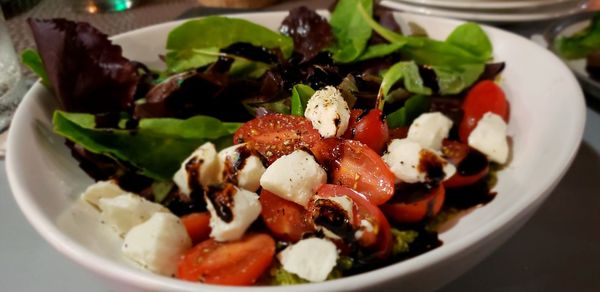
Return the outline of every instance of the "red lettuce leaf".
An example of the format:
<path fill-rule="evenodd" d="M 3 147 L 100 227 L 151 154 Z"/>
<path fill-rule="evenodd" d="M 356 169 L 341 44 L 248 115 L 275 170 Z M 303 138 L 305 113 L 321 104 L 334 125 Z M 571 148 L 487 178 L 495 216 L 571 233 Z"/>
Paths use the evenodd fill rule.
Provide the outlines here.
<path fill-rule="evenodd" d="M 63 19 L 29 19 L 28 21 L 50 82 L 61 107 L 65 110 L 71 112 L 101 113 L 119 111 L 128 111 L 132 108 L 134 96 L 139 79 L 136 65 L 123 57 L 121 47 L 112 44 L 108 37 L 87 23 L 75 22 Z"/>
<path fill-rule="evenodd" d="M 331 45 L 335 39 L 328 21 L 319 15 L 313 10 L 302 6 L 291 10 L 289 15 L 284 19 L 279 30 L 284 34 L 288 35 L 293 38 L 295 52 L 303 56 L 302 62 L 308 61 L 314 58 L 320 52 Z"/>

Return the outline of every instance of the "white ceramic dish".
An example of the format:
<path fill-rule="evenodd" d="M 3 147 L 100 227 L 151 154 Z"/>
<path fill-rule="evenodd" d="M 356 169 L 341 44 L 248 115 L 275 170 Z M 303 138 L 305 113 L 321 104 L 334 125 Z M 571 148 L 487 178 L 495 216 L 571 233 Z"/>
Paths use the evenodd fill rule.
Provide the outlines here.
<path fill-rule="evenodd" d="M 546 6 L 549 6 L 572 2 L 580 2 L 577 0 L 524 0 L 502 1 L 492 0 L 488 1 L 474 0 L 392 0 L 400 3 L 404 2 L 405 3 L 422 5 L 434 7 L 457 9 L 474 10 L 497 10 L 520 9 L 542 8 Z"/>
<path fill-rule="evenodd" d="M 392 0 L 385 0 L 380 2 L 380 5 L 393 9 L 406 12 L 439 17 L 446 17 L 473 21 L 477 21 L 497 23 L 504 23 L 527 22 L 549 20 L 567 16 L 580 12 L 586 7 L 584 5 L 580 5 L 576 2 L 566 4 L 557 6 L 550 6 L 545 9 L 541 8 L 536 10 L 516 11 L 503 12 L 497 11 L 473 11 L 427 7 L 422 5 L 409 3 L 403 3 Z"/>
<path fill-rule="evenodd" d="M 550 52 L 524 38 L 495 28 L 485 27 L 494 46 L 495 59 L 508 63 L 501 82 L 511 102 L 509 134 L 513 136 L 512 162 L 499 174 L 498 197 L 486 206 L 473 210 L 439 235 L 444 242 L 441 247 L 412 259 L 370 272 L 324 283 L 285 287 L 285 291 L 303 291 L 350 290 L 401 287 L 407 290 L 429 290 L 438 288 L 467 270 L 490 253 L 516 231 L 534 213 L 563 175 L 570 164 L 581 140 L 585 119 L 585 106 L 582 93 L 570 70 Z M 91 181 L 79 168 L 60 138 L 51 133 L 51 114 L 56 104 L 46 89 L 37 83 L 28 93 L 16 112 L 8 140 L 7 174 L 15 198 L 26 217 L 42 236 L 59 251 L 91 271 L 116 291 L 158 290 L 214 291 L 235 290 L 231 287 L 219 287 L 185 282 L 144 272 L 122 261 L 118 255 L 118 244 L 108 236 L 83 212 L 71 209 L 79 194 Z M 162 54 L 167 32 L 179 23 L 173 22 L 137 30 L 114 37 L 115 42 L 121 44 L 127 57 L 153 65 L 158 63 L 158 54 Z M 435 38 L 444 39 L 460 21 L 404 14 L 397 15 L 420 24 Z M 235 15 L 273 28 L 278 27 L 286 12 Z M 245 287 L 238 290 L 251 291 L 273 291 L 280 287 Z M 71 275 L 63 275 L 67 281 Z"/>

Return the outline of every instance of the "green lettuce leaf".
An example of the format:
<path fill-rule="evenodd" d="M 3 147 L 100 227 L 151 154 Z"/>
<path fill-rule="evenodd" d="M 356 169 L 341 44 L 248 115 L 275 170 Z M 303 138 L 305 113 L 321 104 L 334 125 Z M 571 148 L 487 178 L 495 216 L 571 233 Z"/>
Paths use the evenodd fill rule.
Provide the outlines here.
<path fill-rule="evenodd" d="M 553 45 L 555 49 L 563 58 L 572 59 L 584 58 L 593 51 L 600 49 L 600 13 L 595 13 L 589 26 L 578 32 L 570 36 L 561 36 L 556 39 Z"/>
<path fill-rule="evenodd" d="M 478 64 L 466 64 L 457 67 L 441 66 L 432 66 L 431 68 L 435 71 L 440 94 L 443 95 L 458 94 L 468 88 L 479 79 L 485 68 L 485 64 L 482 63 Z"/>
<path fill-rule="evenodd" d="M 491 55 L 491 43 L 485 33 L 477 24 L 471 23 L 466 23 L 457 27 L 451 34 L 448 40 L 444 41 L 433 40 L 427 37 L 415 36 L 405 36 L 394 32 L 384 27 L 373 19 L 365 8 L 359 5 L 357 10 L 359 15 L 364 19 L 365 23 L 385 39 L 400 46 L 400 52 L 409 58 L 423 65 L 451 66 L 455 66 L 467 63 L 483 63 L 490 59 Z"/>
<path fill-rule="evenodd" d="M 76 113 L 68 113 L 56 110 L 53 117 L 54 131 L 58 134 L 80 145 L 90 152 L 105 155 L 128 163 L 141 174 L 160 181 L 169 181 L 183 160 L 200 145 L 206 142 L 211 141 L 222 147 L 231 141 L 231 136 L 241 124 L 221 122 L 217 119 L 206 116 L 197 116 L 184 120 L 165 118 L 141 119 L 137 129 L 95 129 L 95 115 Z"/>
<path fill-rule="evenodd" d="M 166 61 L 168 68 L 174 72 L 180 72 L 185 70 L 204 66 L 214 62 L 218 59 L 218 51 L 235 43 L 248 43 L 255 46 L 273 49 L 279 48 L 282 52 L 284 57 L 288 58 L 291 54 L 293 49 L 293 42 L 291 38 L 262 26 L 246 20 L 216 16 L 210 16 L 201 19 L 188 21 L 180 25 L 171 31 L 168 36 L 166 48 L 167 50 Z"/>
<path fill-rule="evenodd" d="M 430 107 L 431 100 L 428 96 L 420 95 L 414 95 L 406 101 L 403 107 L 391 113 L 386 116 L 386 120 L 389 128 L 396 128 L 405 126 L 409 126 L 412 122 L 415 119 L 421 114 L 427 111 Z"/>
<path fill-rule="evenodd" d="M 260 77 L 273 66 L 262 62 L 251 60 L 238 56 L 221 52 L 218 48 L 207 48 L 205 49 L 197 49 L 168 52 L 165 58 L 168 68 L 168 75 L 174 73 L 178 73 L 205 66 L 216 62 L 219 57 L 234 59 L 229 71 L 229 75 L 235 77 L 246 77 L 255 79 Z"/>
<path fill-rule="evenodd" d="M 356 61 L 363 61 L 367 60 L 386 56 L 398 51 L 398 50 L 404 46 L 404 44 L 398 43 L 389 43 L 385 44 L 377 44 L 369 46 L 364 52 Z"/>
<path fill-rule="evenodd" d="M 50 83 L 42 61 L 41 57 L 37 51 L 31 49 L 27 49 L 21 53 L 21 62 L 39 77 L 42 81 L 45 86 L 50 86 Z"/>
<path fill-rule="evenodd" d="M 354 61 L 363 53 L 372 34 L 372 30 L 366 21 L 357 10 L 357 7 L 361 7 L 364 13 L 368 14 L 369 20 L 373 10 L 373 0 L 341 0 L 337 5 L 331 15 L 330 23 L 334 37 L 335 36 L 336 42 L 330 50 L 333 54 L 333 59 L 339 63 L 349 63 Z"/>
<path fill-rule="evenodd" d="M 479 25 L 471 22 L 467 22 L 455 28 L 451 34 L 446 38 L 446 43 L 454 45 L 484 60 L 484 61 L 492 58 L 492 54 L 493 50 L 491 42 L 487 35 Z"/>
<path fill-rule="evenodd" d="M 427 95 L 431 95 L 432 93 L 431 89 L 425 87 L 422 79 L 419 74 L 419 69 L 415 62 L 411 61 L 404 61 L 397 63 L 391 67 L 384 73 L 382 82 L 378 93 L 379 99 L 387 97 L 390 90 L 393 86 L 395 84 L 401 80 L 403 80 L 404 88 L 408 91 L 416 94 Z M 380 108 L 382 109 L 383 105 L 381 103 Z"/>
<path fill-rule="evenodd" d="M 165 56 L 165 61 L 168 67 L 168 71 L 172 73 L 177 73 L 186 71 L 195 68 L 200 68 L 215 62 L 221 54 L 219 48 L 213 47 L 208 48 L 202 48 L 196 49 L 180 50 L 168 52 Z"/>
<path fill-rule="evenodd" d="M 316 92 L 310 86 L 302 84 L 297 84 L 292 88 L 291 105 L 291 114 L 298 116 L 304 116 L 304 114 L 308 101 L 312 96 Z"/>

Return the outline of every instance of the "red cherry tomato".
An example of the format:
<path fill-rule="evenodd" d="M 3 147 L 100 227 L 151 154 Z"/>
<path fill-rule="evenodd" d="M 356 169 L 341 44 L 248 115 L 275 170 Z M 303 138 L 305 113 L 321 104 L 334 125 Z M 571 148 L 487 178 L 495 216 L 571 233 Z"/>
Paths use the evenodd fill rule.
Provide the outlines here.
<path fill-rule="evenodd" d="M 318 162 L 326 168 L 332 183 L 349 187 L 365 195 L 373 204 L 378 205 L 382 204 L 392 197 L 394 190 L 395 177 L 381 157 L 370 148 L 358 141 L 329 138 L 319 142 L 313 147 L 312 151 Z"/>
<path fill-rule="evenodd" d="M 416 189 L 410 186 L 407 186 L 408 192 L 403 194 L 402 193 L 395 195 L 405 197 L 400 201 L 389 202 L 380 207 L 387 217 L 397 223 L 416 223 L 433 216 L 437 215 L 441 209 L 445 198 L 445 190 L 442 184 L 430 190 L 425 189 L 425 185 L 420 184 L 416 185 Z M 402 192 L 402 190 L 398 190 L 398 192 Z"/>
<path fill-rule="evenodd" d="M 323 184 L 317 191 L 315 196 L 325 197 L 346 196 L 350 198 L 354 203 L 353 210 L 353 224 L 355 228 L 360 228 L 361 220 L 365 220 L 369 222 L 373 228 L 370 230 L 363 230 L 363 234 L 359 242 L 363 247 L 372 248 L 376 250 L 375 254 L 377 257 L 384 258 L 388 256 L 391 250 L 393 244 L 391 232 L 391 228 L 386 218 L 379 208 L 369 201 L 366 196 L 352 189 L 339 185 Z M 314 206 L 312 200 L 308 210 Z"/>
<path fill-rule="evenodd" d="M 400 127 L 398 128 L 390 129 L 389 132 L 389 140 L 396 139 L 403 139 L 407 137 L 408 133 L 409 127 Z"/>
<path fill-rule="evenodd" d="M 268 234 L 248 234 L 239 240 L 230 242 L 218 242 L 213 239 L 209 239 L 198 244 L 181 257 L 178 267 L 177 278 L 189 281 L 199 282 L 211 284 L 232 285 L 240 286 L 243 285 L 251 285 L 270 267 L 275 251 L 275 242 Z"/>
<path fill-rule="evenodd" d="M 381 110 L 375 109 L 366 111 L 361 109 L 352 109 L 348 128 L 344 134 L 343 138 L 355 140 L 359 141 L 368 146 L 373 150 L 378 153 L 382 152 L 389 138 L 388 127 Z"/>
<path fill-rule="evenodd" d="M 463 118 L 459 126 L 459 134 L 461 141 L 466 143 L 468 141 L 468 137 L 472 130 L 476 127 L 477 123 L 485 113 L 490 112 L 500 115 L 505 121 L 508 121 L 509 107 L 508 102 L 503 91 L 495 82 L 489 80 L 485 80 L 476 84 L 468 93 L 462 104 L 463 114 L 464 112 Z"/>
<path fill-rule="evenodd" d="M 312 147 L 315 143 L 321 139 L 318 131 L 313 128 L 311 123 L 305 117 L 279 114 L 271 114 L 256 118 L 243 124 L 236 132 L 233 139 L 235 144 L 248 142 L 271 163 L 280 157 L 289 154 L 298 149 Z"/>
<path fill-rule="evenodd" d="M 471 185 L 483 179 L 489 173 L 489 163 L 485 155 L 477 152 L 465 144 L 457 141 L 445 140 L 443 142 L 442 152 L 445 158 L 446 158 L 457 167 L 457 172 L 450 178 L 442 183 L 448 188 L 456 188 Z"/>
<path fill-rule="evenodd" d="M 303 234 L 314 230 L 307 220 L 307 213 L 303 206 L 282 198 L 270 192 L 263 189 L 261 192 L 259 200 L 262 207 L 261 216 L 266 225 L 274 236 L 278 239 L 286 241 L 296 242 L 302 238 Z"/>
<path fill-rule="evenodd" d="M 210 221 L 210 213 L 206 212 L 201 212 L 197 213 L 191 213 L 180 218 L 187 231 L 191 239 L 194 244 L 201 242 L 209 238 L 211 230 L 209 223 Z"/>

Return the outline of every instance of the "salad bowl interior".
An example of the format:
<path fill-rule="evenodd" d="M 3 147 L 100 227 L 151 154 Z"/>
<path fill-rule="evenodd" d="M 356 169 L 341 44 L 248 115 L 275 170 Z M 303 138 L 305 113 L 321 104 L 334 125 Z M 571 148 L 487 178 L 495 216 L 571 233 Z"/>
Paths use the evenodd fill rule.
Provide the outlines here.
<path fill-rule="evenodd" d="M 443 245 L 431 251 L 408 260 L 366 273 L 327 282 L 286 287 L 289 291 L 359 289 L 372 288 L 376 286 L 426 290 L 438 288 L 467 270 L 491 252 L 525 223 L 546 198 L 568 168 L 581 141 L 585 119 L 585 106 L 582 92 L 570 70 L 554 54 L 521 37 L 492 27 L 484 27 L 494 46 L 494 60 L 506 62 L 507 67 L 501 77 L 500 83 L 510 102 L 509 134 L 511 138 L 512 153 L 508 165 L 498 173 L 498 183 L 494 189 L 498 196 L 489 204 L 472 209 L 465 215 L 447 224 L 440 235 Z M 125 261 L 119 253 L 119 239 L 96 222 L 90 214 L 89 206 L 76 203 L 78 196 L 92 181 L 79 167 L 64 145 L 64 140 L 52 132 L 51 116 L 57 105 L 48 90 L 38 83 L 30 90 L 15 114 L 8 141 L 7 172 L 13 193 L 20 207 L 30 222 L 46 240 L 62 253 L 90 270 L 116 290 L 207 290 L 214 291 L 236 289 L 264 291 L 278 287 L 249 287 L 237 288 L 189 283 L 139 270 Z M 155 68 L 162 66 L 158 56 L 163 54 L 168 32 L 180 23 L 170 22 L 137 30 L 114 37 L 114 42 L 122 46 L 125 57 Z M 419 23 L 433 39 L 444 39 L 460 21 L 397 13 L 397 18 Z M 276 29 L 287 13 L 273 13 L 241 14 L 236 16 Z"/>

